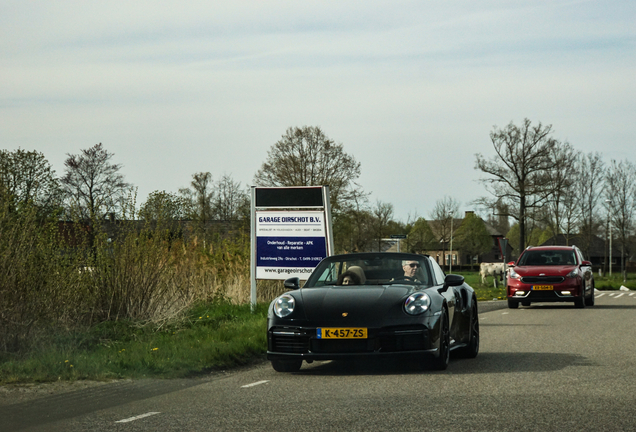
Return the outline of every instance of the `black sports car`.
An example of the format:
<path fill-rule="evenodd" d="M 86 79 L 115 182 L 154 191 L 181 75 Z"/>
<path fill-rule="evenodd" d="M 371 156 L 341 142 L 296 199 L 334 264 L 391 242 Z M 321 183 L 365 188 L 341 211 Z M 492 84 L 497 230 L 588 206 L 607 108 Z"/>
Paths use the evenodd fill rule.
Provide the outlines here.
<path fill-rule="evenodd" d="M 479 349 L 479 328 L 477 302 L 474 291 L 460 275 L 445 274 L 435 260 L 426 255 L 399 253 L 356 253 L 328 257 L 321 261 L 301 289 L 299 278 L 286 279 L 285 286 L 293 290 L 280 296 L 271 303 L 268 315 L 268 349 L 267 356 L 276 372 L 292 372 L 300 370 L 303 361 L 347 359 L 369 356 L 417 356 L 426 359 L 425 364 L 440 370 L 446 369 L 452 351 L 469 358 L 475 357 Z"/>

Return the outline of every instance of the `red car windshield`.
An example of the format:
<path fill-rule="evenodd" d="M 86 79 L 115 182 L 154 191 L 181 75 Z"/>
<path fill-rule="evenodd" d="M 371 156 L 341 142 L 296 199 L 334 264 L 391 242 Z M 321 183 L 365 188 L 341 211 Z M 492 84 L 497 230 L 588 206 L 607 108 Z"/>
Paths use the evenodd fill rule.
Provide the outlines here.
<path fill-rule="evenodd" d="M 561 251 L 555 250 L 538 250 L 534 251 L 530 250 L 524 253 L 521 257 L 518 264 L 520 266 L 547 266 L 551 265 L 553 266 L 574 265 L 577 263 L 574 251 L 565 250 Z"/>

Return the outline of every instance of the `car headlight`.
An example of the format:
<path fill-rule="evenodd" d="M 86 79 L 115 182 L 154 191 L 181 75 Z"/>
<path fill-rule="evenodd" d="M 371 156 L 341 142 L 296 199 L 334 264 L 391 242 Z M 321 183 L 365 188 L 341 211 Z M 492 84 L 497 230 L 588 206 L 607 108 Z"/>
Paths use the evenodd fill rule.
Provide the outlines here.
<path fill-rule="evenodd" d="M 275 300 L 273 308 L 275 313 L 278 317 L 283 318 L 288 316 L 294 311 L 295 303 L 295 298 L 288 294 L 284 294 Z"/>
<path fill-rule="evenodd" d="M 519 280 L 520 278 L 520 277 L 514 270 L 510 269 L 509 272 L 509 278 L 515 279 Z"/>
<path fill-rule="evenodd" d="M 576 268 L 569 273 L 568 273 L 566 277 L 569 278 L 577 278 L 575 277 L 579 276 L 579 270 L 580 269 Z"/>
<path fill-rule="evenodd" d="M 411 315 L 415 315 L 420 314 L 428 310 L 431 303 L 430 298 L 426 293 L 419 292 L 411 295 L 406 299 L 405 303 L 404 308 L 407 313 Z"/>

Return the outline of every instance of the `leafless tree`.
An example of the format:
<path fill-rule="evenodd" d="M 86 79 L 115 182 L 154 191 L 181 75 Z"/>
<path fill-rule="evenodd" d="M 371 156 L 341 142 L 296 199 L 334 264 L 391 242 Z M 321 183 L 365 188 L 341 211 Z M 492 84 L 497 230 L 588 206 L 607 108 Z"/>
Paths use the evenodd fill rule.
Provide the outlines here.
<path fill-rule="evenodd" d="M 336 213 L 341 211 L 341 202 L 349 198 L 355 181 L 360 176 L 360 163 L 356 161 L 354 157 L 344 152 L 343 144 L 337 144 L 326 136 L 319 127 L 304 126 L 304 127 L 289 128 L 279 141 L 274 144 L 268 152 L 267 159 L 254 176 L 254 183 L 258 186 L 317 186 L 328 185 L 330 189 L 332 209 Z"/>
<path fill-rule="evenodd" d="M 249 209 L 250 203 L 248 193 L 241 188 L 240 182 L 235 182 L 230 175 L 224 175 L 218 181 L 215 188 L 215 195 L 213 201 L 213 209 L 215 217 L 220 220 L 227 221 L 249 218 Z"/>
<path fill-rule="evenodd" d="M 378 250 L 381 250 L 382 238 L 388 235 L 387 230 L 389 224 L 392 220 L 394 208 L 392 204 L 383 202 L 378 200 L 372 210 L 373 221 L 372 223 L 378 244 Z"/>
<path fill-rule="evenodd" d="M 581 236 L 582 242 L 580 246 L 586 257 L 589 257 L 590 249 L 593 237 L 602 223 L 599 219 L 597 212 L 598 205 L 602 196 L 601 189 L 604 184 L 604 178 L 605 168 L 600 153 L 590 153 L 588 154 L 579 156 L 576 170 L 577 176 L 575 196 L 579 197 L 578 204 L 580 207 L 580 219 L 579 232 Z"/>
<path fill-rule="evenodd" d="M 545 217 L 543 221 L 555 239 L 560 234 L 564 234 L 567 240 L 573 235 L 575 226 L 578 221 L 578 210 L 575 199 L 576 169 L 576 153 L 573 147 L 568 143 L 562 143 L 555 142 L 555 145 L 550 148 L 550 158 L 552 162 L 552 166 L 547 170 L 547 180 L 551 193 L 543 208 Z"/>
<path fill-rule="evenodd" d="M 529 209 L 542 206 L 554 191 L 554 186 L 549 180 L 549 170 L 555 166 L 555 162 L 552 157 L 552 148 L 558 146 L 559 142 L 550 136 L 552 129 L 551 125 L 543 126 L 540 122 L 537 126 L 532 125 L 530 120 L 526 119 L 520 127 L 511 123 L 503 129 L 499 129 L 495 126 L 490 136 L 496 155 L 489 159 L 480 154 L 476 154 L 476 168 L 489 176 L 480 180 L 484 185 L 493 198 L 481 198 L 475 202 L 487 208 L 493 208 L 499 205 L 508 205 L 510 212 L 510 216 L 518 221 L 519 227 L 519 246 L 522 251 L 525 247 L 527 214 Z"/>
<path fill-rule="evenodd" d="M 437 201 L 430 215 L 430 217 L 438 227 L 437 234 L 439 236 L 438 241 L 441 246 L 442 251 L 443 263 L 446 264 L 445 256 L 446 244 L 450 242 L 451 232 L 451 228 L 455 229 L 458 228 L 453 226 L 452 221 L 457 215 L 459 209 L 460 203 L 452 197 L 446 196 L 442 199 Z"/>
<path fill-rule="evenodd" d="M 634 213 L 636 210 L 636 166 L 632 163 L 626 160 L 618 162 L 616 160 L 612 160 L 606 175 L 606 197 L 609 202 L 609 208 L 610 222 L 614 231 L 616 231 L 621 248 L 621 270 L 625 279 L 625 257 L 629 250 L 628 239 L 633 235 L 634 225 Z"/>
<path fill-rule="evenodd" d="M 101 218 L 108 213 L 115 212 L 121 208 L 121 204 L 130 185 L 124 181 L 123 175 L 119 173 L 122 165 L 109 163 L 114 154 L 107 151 L 100 143 L 88 149 L 83 150 L 77 155 L 67 154 L 68 157 L 65 162 L 66 172 L 61 181 L 72 209 L 79 211 L 80 218 L 92 221 Z"/>

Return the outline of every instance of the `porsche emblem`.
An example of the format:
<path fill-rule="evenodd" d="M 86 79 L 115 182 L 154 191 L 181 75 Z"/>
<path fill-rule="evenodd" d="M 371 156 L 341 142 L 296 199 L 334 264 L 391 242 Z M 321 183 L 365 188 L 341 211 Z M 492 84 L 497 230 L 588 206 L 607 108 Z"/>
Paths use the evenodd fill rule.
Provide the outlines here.
<path fill-rule="evenodd" d="M 342 315 L 342 317 L 347 317 L 348 316 L 348 312 L 343 312 Z"/>

